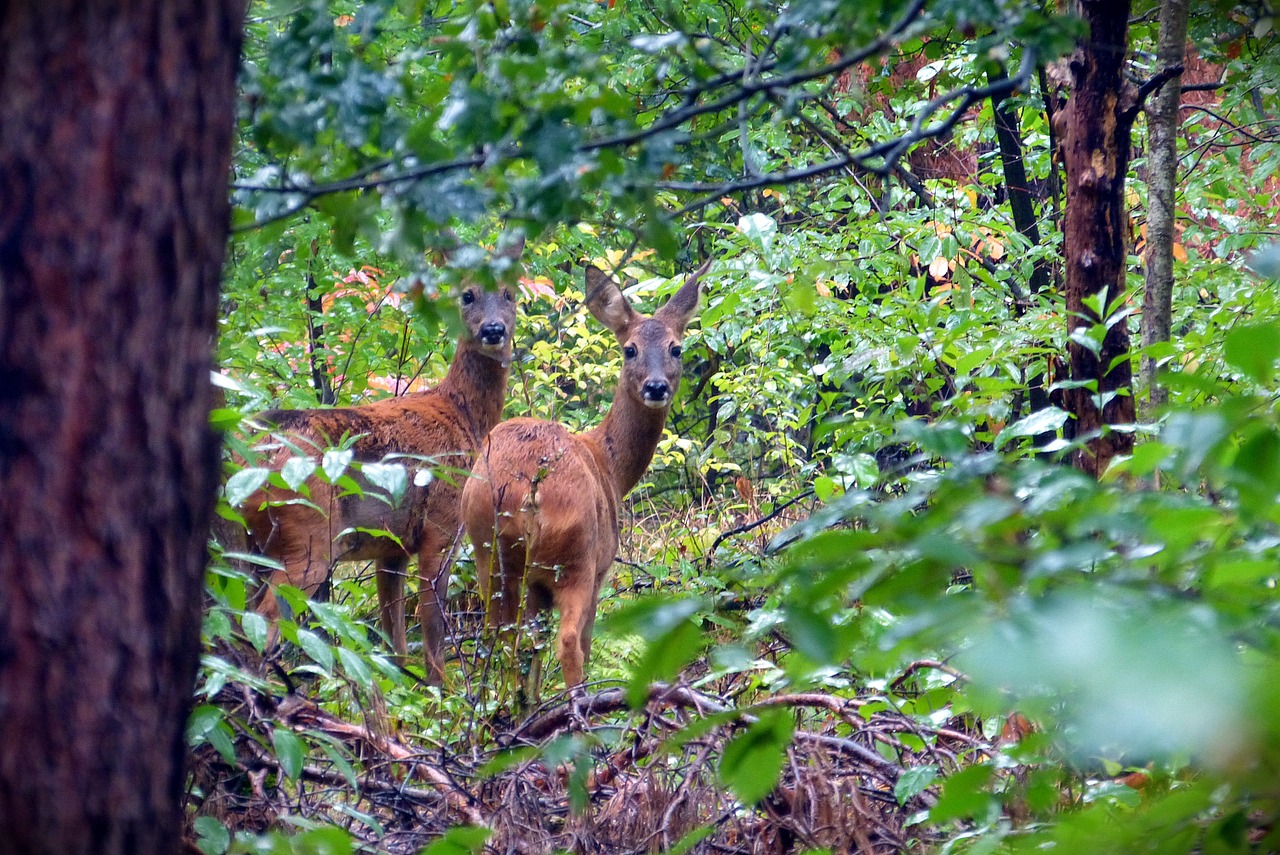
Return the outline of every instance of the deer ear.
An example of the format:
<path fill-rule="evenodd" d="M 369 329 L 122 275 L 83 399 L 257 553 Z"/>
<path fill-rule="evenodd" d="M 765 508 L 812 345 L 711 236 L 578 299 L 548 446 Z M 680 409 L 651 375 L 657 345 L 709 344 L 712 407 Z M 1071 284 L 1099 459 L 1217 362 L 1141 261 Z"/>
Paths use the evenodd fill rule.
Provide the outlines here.
<path fill-rule="evenodd" d="M 618 336 L 633 322 L 637 315 L 614 280 L 605 273 L 592 265 L 587 265 L 585 269 L 586 297 L 586 305 L 594 317 Z"/>
<path fill-rule="evenodd" d="M 689 276 L 681 287 L 654 316 L 668 325 L 680 336 L 696 310 L 699 298 L 701 277 L 707 273 L 712 261 L 708 259 L 699 269 Z"/>

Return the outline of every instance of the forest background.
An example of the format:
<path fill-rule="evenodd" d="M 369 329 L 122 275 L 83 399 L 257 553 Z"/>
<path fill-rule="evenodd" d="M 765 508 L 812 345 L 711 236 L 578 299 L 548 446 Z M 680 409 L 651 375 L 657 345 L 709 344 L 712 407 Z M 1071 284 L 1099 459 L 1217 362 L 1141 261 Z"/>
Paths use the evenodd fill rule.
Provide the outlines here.
<path fill-rule="evenodd" d="M 323 599 L 298 598 L 265 674 L 249 651 L 266 652 L 267 627 L 247 606 L 255 584 L 213 544 L 194 710 L 188 723 L 183 836 L 202 852 L 481 851 L 1035 851 L 1275 851 L 1280 748 L 1276 605 L 1280 437 L 1274 389 L 1280 318 L 1274 289 L 1278 71 L 1272 15 L 1262 4 L 1081 2 L 1077 7 L 993 2 L 516 2 L 433 4 L 418 2 L 258 2 L 247 10 L 233 156 L 233 220 L 218 318 L 216 427 L 242 452 L 242 418 L 264 408 L 348 404 L 431 386 L 448 366 L 457 319 L 444 296 L 461 278 L 500 279 L 479 250 L 432 263 L 447 243 L 489 249 L 523 233 L 522 308 L 507 416 L 530 414 L 588 428 L 607 408 L 619 357 L 582 308 L 581 263 L 617 270 L 638 302 L 652 308 L 702 259 L 713 258 L 698 319 L 685 342 L 686 380 L 654 465 L 626 503 L 626 523 L 584 701 L 554 694 L 527 718 L 509 716 L 512 686 L 491 664 L 466 549 L 454 564 L 454 683 L 443 692 L 421 685 L 419 668 L 393 663 L 377 633 L 370 568 L 341 567 Z M 226 461 L 222 516 L 275 474 Z M 313 472 L 339 483 L 355 465 L 339 444 Z"/>

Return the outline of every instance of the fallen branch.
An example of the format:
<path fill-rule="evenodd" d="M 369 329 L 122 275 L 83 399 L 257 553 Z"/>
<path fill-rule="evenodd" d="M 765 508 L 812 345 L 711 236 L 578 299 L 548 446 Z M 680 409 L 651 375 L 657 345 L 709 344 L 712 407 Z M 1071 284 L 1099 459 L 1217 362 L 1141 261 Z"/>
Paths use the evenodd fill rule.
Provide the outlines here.
<path fill-rule="evenodd" d="M 413 750 L 393 738 L 376 734 L 366 727 L 343 721 L 321 709 L 312 702 L 297 695 L 289 695 L 282 700 L 276 711 L 276 721 L 298 731 L 315 730 L 327 734 L 343 742 L 358 742 L 393 761 L 402 763 L 409 769 L 409 774 L 431 784 L 443 797 L 447 806 L 471 825 L 482 826 L 487 824 L 475 804 L 475 798 L 461 787 L 442 769 L 421 759 L 421 753 Z"/>

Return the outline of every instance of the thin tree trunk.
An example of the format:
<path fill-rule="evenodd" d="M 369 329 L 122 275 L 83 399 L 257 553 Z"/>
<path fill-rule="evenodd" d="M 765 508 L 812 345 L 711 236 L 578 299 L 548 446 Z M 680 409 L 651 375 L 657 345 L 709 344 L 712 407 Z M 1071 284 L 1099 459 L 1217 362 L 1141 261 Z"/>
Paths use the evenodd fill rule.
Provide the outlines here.
<path fill-rule="evenodd" d="M 1170 339 L 1171 327 L 1177 150 L 1181 74 L 1170 78 L 1156 93 L 1148 109 L 1148 154 L 1147 158 L 1148 204 L 1145 286 L 1140 339 L 1144 348 Z M 1183 64 L 1187 31 L 1189 0 L 1163 0 L 1160 13 L 1157 59 L 1159 68 L 1173 68 Z M 1143 421 L 1152 421 L 1158 409 L 1167 401 L 1167 391 L 1158 383 L 1156 360 L 1144 354 L 1141 365 L 1141 387 L 1147 391 L 1142 408 Z"/>
<path fill-rule="evenodd" d="M 1005 186 L 1015 227 L 1033 247 L 1039 245 L 1040 237 L 1036 221 L 1035 200 L 1027 178 L 1019 120 L 1017 114 L 1009 106 L 1004 94 L 991 98 L 997 139 L 1005 181 Z M 1033 296 L 1048 289 L 1049 282 L 1048 265 L 1041 259 L 1034 264 L 1027 292 Z M 1007 79 L 1002 68 L 996 73 L 988 75 L 989 83 Z M 1017 314 L 1022 315 L 1026 306 L 1017 306 Z"/>
<path fill-rule="evenodd" d="M 1067 105 L 1063 148 L 1067 181 L 1064 236 L 1067 320 L 1071 331 L 1086 331 L 1105 320 L 1109 307 L 1116 307 L 1125 285 L 1127 219 L 1124 206 L 1124 188 L 1129 159 L 1134 93 L 1126 90 L 1122 73 L 1127 46 L 1128 0 L 1083 0 L 1081 7 L 1090 32 L 1071 61 L 1074 86 Z M 1113 458 L 1133 450 L 1133 434 L 1111 430 L 1109 426 L 1134 422 L 1130 338 L 1125 319 L 1109 327 L 1096 350 L 1081 343 L 1076 335 L 1068 344 L 1071 385 L 1063 399 L 1076 422 L 1076 437 L 1089 437 L 1074 459 L 1077 468 L 1096 476 L 1104 472 Z M 1089 306 L 1099 300 L 1103 303 L 1098 310 Z"/>
<path fill-rule="evenodd" d="M 1006 96 L 992 97 L 992 107 L 1006 190 L 1015 227 L 1033 248 L 1040 244 L 1040 236 L 1036 220 L 1035 201 L 1027 178 L 1019 118 L 1016 112 L 1009 108 Z M 1021 318 L 1029 306 L 1032 297 L 1049 289 L 1049 267 L 1044 257 L 1034 262 L 1028 288 L 1028 299 L 1020 300 L 1015 297 L 1013 305 L 1015 314 Z M 1048 367 L 1046 360 L 1041 360 L 1040 370 L 1032 376 L 1028 383 L 1027 393 L 1029 414 L 1049 408 L 1050 401 L 1045 382 Z M 1042 448 L 1056 437 L 1056 432 L 1046 432 L 1035 437 L 1035 445 Z M 1002 67 L 997 73 L 988 75 L 990 83 L 1007 78 Z M 1028 370 L 1035 371 L 1035 365 Z"/>
<path fill-rule="evenodd" d="M 218 476 L 217 439 L 208 426 L 211 356 L 220 272 L 228 226 L 227 180 L 234 120 L 234 87 L 243 10 L 241 0 L 139 0 L 134 3 L 45 1 L 0 3 L 0 314 L 0 847 L 6 854 L 173 853 L 179 846 L 185 747 L 183 733 L 198 660 L 201 593 L 207 534 Z"/>

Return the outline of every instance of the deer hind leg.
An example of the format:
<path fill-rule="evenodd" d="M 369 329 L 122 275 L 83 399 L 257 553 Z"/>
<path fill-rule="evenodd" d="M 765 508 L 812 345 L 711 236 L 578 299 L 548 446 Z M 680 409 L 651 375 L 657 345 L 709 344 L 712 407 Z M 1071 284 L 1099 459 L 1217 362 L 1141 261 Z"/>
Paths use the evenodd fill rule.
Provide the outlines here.
<path fill-rule="evenodd" d="M 418 613 L 423 635 L 423 653 L 428 683 L 442 685 L 444 678 L 444 642 L 448 633 L 445 615 L 450 577 L 449 561 L 457 536 L 457 530 L 445 530 L 429 522 L 424 528 L 422 543 L 419 552 L 419 592 Z"/>
<path fill-rule="evenodd" d="M 597 577 L 597 581 L 594 587 L 591 601 L 583 616 L 579 639 L 583 660 L 584 670 L 590 659 L 594 627 L 597 615 L 600 591 L 606 573 L 599 573 Z"/>
<path fill-rule="evenodd" d="M 405 580 L 409 557 L 379 561 L 376 572 L 377 591 L 379 604 L 379 620 L 381 629 L 388 639 L 395 653 L 403 657 L 407 652 L 405 600 Z"/>
<path fill-rule="evenodd" d="M 268 643 L 274 645 L 278 632 L 276 624 L 281 617 L 281 602 L 277 594 L 279 587 L 288 585 L 301 589 L 310 597 L 323 586 L 332 571 L 331 546 L 327 538 L 319 535 L 304 534 L 281 542 L 277 549 L 270 550 L 268 554 L 282 563 L 283 569 L 274 570 L 267 576 L 266 583 L 255 608 L 270 624 Z"/>
<path fill-rule="evenodd" d="M 590 581 L 588 585 L 581 588 L 567 586 L 559 590 L 560 625 L 557 646 L 557 652 L 566 686 L 570 691 L 584 683 L 586 656 L 594 623 L 595 599 L 595 583 Z M 594 568 L 571 565 L 564 570 L 565 578 L 591 580 L 594 576 Z"/>
<path fill-rule="evenodd" d="M 473 540 L 478 574 L 485 606 L 485 632 L 490 644 L 490 663 L 505 685 L 511 678 L 515 680 L 517 711 L 523 711 L 528 705 L 527 683 L 517 677 L 521 662 L 519 623 L 527 560 L 526 541 L 522 538 L 506 538 L 491 532 L 486 543 L 477 538 Z"/>

